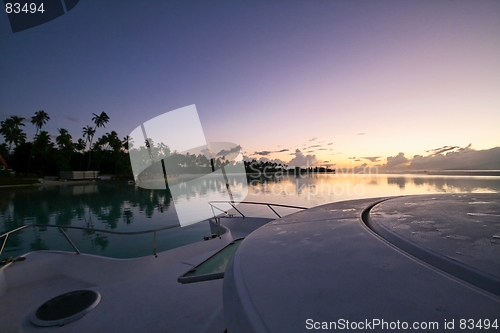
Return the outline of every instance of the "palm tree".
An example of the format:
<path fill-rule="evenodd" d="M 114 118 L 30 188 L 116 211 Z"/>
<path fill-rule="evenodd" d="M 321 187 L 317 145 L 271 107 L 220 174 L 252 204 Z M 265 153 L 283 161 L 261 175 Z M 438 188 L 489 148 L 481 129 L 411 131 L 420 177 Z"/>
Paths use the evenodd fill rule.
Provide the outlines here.
<path fill-rule="evenodd" d="M 74 145 L 75 150 L 79 152 L 81 152 L 85 149 L 86 145 L 86 142 L 81 138 L 79 138 L 77 142 Z"/>
<path fill-rule="evenodd" d="M 88 126 L 83 127 L 83 137 L 86 138 L 86 142 L 90 143 L 89 144 L 89 166 L 90 164 L 90 150 L 92 142 L 94 136 L 96 131 L 91 126 L 87 125 Z M 87 169 L 88 171 L 88 168 Z"/>
<path fill-rule="evenodd" d="M 29 158 L 28 167 L 28 172 L 29 172 L 31 160 L 35 143 L 35 139 L 38 135 L 38 131 L 43 127 L 43 125 L 47 123 L 50 118 L 47 113 L 43 110 L 42 110 L 35 112 L 35 116 L 31 117 L 31 123 L 36 126 L 36 132 L 35 136 L 33 140 L 33 143 Z"/>
<path fill-rule="evenodd" d="M 131 137 L 128 135 L 124 137 L 122 141 L 122 145 L 123 149 L 127 152 L 129 151 L 129 149 L 133 147 L 133 143 Z"/>
<path fill-rule="evenodd" d="M 103 110 L 100 115 L 93 113 L 94 117 L 92 119 L 95 125 L 94 129 L 96 129 L 98 127 L 105 127 L 105 124 L 109 122 L 109 117 Z"/>
<path fill-rule="evenodd" d="M 86 144 L 87 142 L 91 143 L 88 145 L 90 146 L 93 139 L 94 133 L 95 135 L 95 130 L 90 126 L 86 125 L 88 126 L 83 127 L 83 137 L 87 139 L 85 140 Z"/>
<path fill-rule="evenodd" d="M 110 144 L 110 135 L 111 134 L 107 133 L 101 137 L 97 140 L 94 146 L 97 149 L 101 151 L 101 157 L 97 166 L 97 170 L 99 170 L 102 161 L 106 153 L 109 149 L 111 147 Z"/>
<path fill-rule="evenodd" d="M 74 148 L 73 142 L 72 141 L 72 137 L 66 129 L 58 128 L 59 134 L 56 138 L 56 143 L 58 144 L 59 148 L 54 157 L 54 160 L 57 166 L 60 171 L 70 171 L 71 169 L 70 164 L 71 158 Z"/>
<path fill-rule="evenodd" d="M 43 127 L 43 125 L 47 123 L 50 118 L 47 113 L 43 110 L 42 110 L 35 112 L 35 114 L 36 115 L 31 118 L 31 123 L 36 126 L 36 132 L 35 136 L 37 135 L 39 130 Z"/>
<path fill-rule="evenodd" d="M 118 136 L 117 132 L 113 131 L 110 132 L 112 133 L 108 133 L 107 136 L 108 144 L 112 149 L 115 154 L 119 152 L 120 151 L 122 147 L 122 143 Z"/>
<path fill-rule="evenodd" d="M 94 129 L 93 127 L 93 132 L 91 136 L 92 140 L 98 126 L 99 127 L 105 127 L 105 124 L 109 121 L 109 117 L 103 110 L 100 115 L 93 113 L 94 117 L 92 119 L 95 125 Z M 91 158 L 91 141 L 90 139 L 89 150 L 89 158 L 87 170 L 90 168 Z M 84 130 L 84 135 L 85 135 L 86 128 L 87 128 L 87 133 L 90 126 L 85 127 Z"/>
<path fill-rule="evenodd" d="M 16 116 L 11 116 L 5 120 L 0 122 L 0 132 L 4 137 L 6 142 L 9 143 L 9 153 L 12 149 L 12 144 L 14 143 L 16 147 L 26 141 L 26 135 L 20 127 L 25 125 L 23 122 L 24 118 Z"/>
<path fill-rule="evenodd" d="M 45 130 L 41 130 L 35 137 L 33 147 L 34 145 L 34 152 L 33 157 L 38 157 L 33 161 L 35 162 L 34 167 L 37 170 L 42 170 L 44 169 L 43 165 L 45 161 L 50 161 L 52 158 L 49 153 L 54 147 L 54 143 L 51 141 L 51 137 L 49 133 Z M 49 168 L 50 170 L 50 165 Z"/>
<path fill-rule="evenodd" d="M 45 153 L 48 149 L 53 147 L 55 145 L 51 141 L 49 133 L 46 131 L 41 131 L 35 136 L 34 147 L 35 145 L 40 148 L 39 149 L 40 152 Z"/>
<path fill-rule="evenodd" d="M 81 138 L 79 138 L 77 142 L 78 143 L 74 143 L 74 149 L 79 152 L 82 156 L 80 158 L 80 163 L 79 170 L 81 170 L 84 154 L 83 153 L 86 147 L 86 141 Z"/>
<path fill-rule="evenodd" d="M 58 128 L 59 134 L 60 135 L 56 137 L 56 142 L 59 146 L 60 149 L 69 152 L 73 150 L 72 136 L 69 133 L 66 129 L 62 128 L 60 128 L 59 130 Z"/>

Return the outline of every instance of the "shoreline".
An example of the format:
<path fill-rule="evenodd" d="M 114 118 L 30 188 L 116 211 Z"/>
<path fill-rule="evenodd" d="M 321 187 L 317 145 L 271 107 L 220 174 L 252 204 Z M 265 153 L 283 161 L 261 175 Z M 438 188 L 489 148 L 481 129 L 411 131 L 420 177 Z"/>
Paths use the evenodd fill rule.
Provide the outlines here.
<path fill-rule="evenodd" d="M 82 180 L 70 181 L 48 180 L 43 180 L 43 182 L 40 182 L 28 184 L 20 184 L 4 185 L 0 185 L 0 189 L 4 188 L 23 187 L 31 187 L 50 186 L 54 186 L 75 185 L 81 184 L 83 185 L 94 184 L 98 182 L 94 180 Z"/>
<path fill-rule="evenodd" d="M 469 171 L 465 170 L 450 171 L 442 170 L 438 170 L 434 171 L 384 171 L 373 175 L 404 175 L 427 176 L 471 176 L 496 177 L 500 177 L 500 170 L 473 170 Z M 125 182 L 122 180 L 71 180 L 64 181 L 58 180 L 51 180 L 41 179 L 43 182 L 39 182 L 27 184 L 16 184 L 0 185 L 0 189 L 7 188 L 26 187 L 35 186 L 33 187 L 48 186 L 84 185 L 95 184 L 102 182 L 108 183 Z M 338 177 L 346 174 L 361 175 L 371 175 L 360 172 L 345 172 L 328 173 L 320 172 L 313 172 L 300 175 L 300 177 L 306 177 L 318 175 L 334 175 Z M 277 173 L 268 173 L 264 177 L 270 177 L 279 174 L 283 176 L 294 176 L 294 174 L 275 172 Z M 203 174 L 194 174 L 190 175 L 182 175 L 178 178 L 185 180 L 191 180 L 191 176 L 203 176 Z M 251 178 L 255 178 L 255 176 L 264 176 L 262 173 L 253 172 L 255 173 L 246 173 L 247 176 Z M 135 182 L 131 185 L 136 185 Z"/>
<path fill-rule="evenodd" d="M 457 171 L 451 170 L 437 170 L 435 171 L 391 171 L 382 172 L 379 174 L 400 174 L 423 175 L 433 175 L 454 176 L 500 176 L 500 170 L 455 170 Z"/>

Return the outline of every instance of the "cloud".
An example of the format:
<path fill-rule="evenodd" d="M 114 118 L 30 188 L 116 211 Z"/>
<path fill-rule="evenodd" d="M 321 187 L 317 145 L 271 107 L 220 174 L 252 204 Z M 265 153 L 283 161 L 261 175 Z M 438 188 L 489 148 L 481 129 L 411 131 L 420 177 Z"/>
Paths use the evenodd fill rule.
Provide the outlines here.
<path fill-rule="evenodd" d="M 376 156 L 374 157 L 363 157 L 361 158 L 366 159 L 372 162 L 379 162 L 380 156 Z"/>
<path fill-rule="evenodd" d="M 258 160 L 261 162 L 267 162 L 281 164 L 287 164 L 286 162 L 280 159 L 272 159 L 272 160 L 266 157 L 262 157 Z"/>
<path fill-rule="evenodd" d="M 365 135 L 367 133 L 362 132 L 361 133 L 357 133 L 356 135 L 361 136 L 361 135 Z"/>
<path fill-rule="evenodd" d="M 286 152 L 290 150 L 288 149 L 283 149 L 276 151 L 276 153 Z"/>
<path fill-rule="evenodd" d="M 220 151 L 215 155 L 218 156 L 224 156 L 228 159 L 230 159 L 233 153 L 234 154 L 238 155 L 241 151 L 241 146 L 239 145 L 229 150 L 224 149 Z"/>
<path fill-rule="evenodd" d="M 356 157 L 350 157 L 347 159 L 354 159 L 355 161 Z"/>
<path fill-rule="evenodd" d="M 317 140 L 317 137 L 315 137 L 311 139 L 308 141 L 313 141 Z"/>
<path fill-rule="evenodd" d="M 304 148 L 304 149 L 308 149 L 312 148 L 321 147 L 321 145 L 317 145 L 319 144 L 315 145 L 312 145 Z"/>
<path fill-rule="evenodd" d="M 387 158 L 387 163 L 379 167 L 386 169 L 391 169 L 395 168 L 399 170 L 403 169 L 424 171 L 425 170 L 496 170 L 500 169 L 500 147 L 496 147 L 484 150 L 473 150 L 469 144 L 467 147 L 445 146 L 440 148 L 428 150 L 431 154 L 427 156 L 416 155 L 409 159 L 405 157 L 402 152 L 395 156 L 391 156 Z"/>
<path fill-rule="evenodd" d="M 261 162 L 269 162 L 273 163 L 282 164 L 286 165 L 288 163 L 280 159 L 270 159 L 266 157 L 261 157 L 258 159 L 245 155 L 244 154 L 243 159 L 246 162 L 250 162 L 254 160 Z"/>
<path fill-rule="evenodd" d="M 333 145 L 333 143 L 329 143 L 326 145 Z"/>
<path fill-rule="evenodd" d="M 387 157 L 387 162 L 383 167 L 388 169 L 397 167 L 401 167 L 402 164 L 405 164 L 409 162 L 409 159 L 405 157 L 403 152 L 400 152 L 399 154 L 395 156 L 391 156 Z"/>
<path fill-rule="evenodd" d="M 73 122 L 78 122 L 78 119 L 73 117 L 67 117 L 65 118 Z"/>
<path fill-rule="evenodd" d="M 430 152 L 433 154 L 431 155 L 436 155 L 441 154 L 445 152 L 460 148 L 459 146 L 442 146 L 444 147 L 428 150 L 424 151 L 426 152 Z M 467 146 L 470 147 L 471 145 Z"/>
<path fill-rule="evenodd" d="M 295 157 L 287 163 L 289 166 L 298 167 L 302 167 L 315 166 L 318 162 L 318 161 L 315 155 L 305 155 L 298 149 L 296 149 L 295 153 Z"/>
<path fill-rule="evenodd" d="M 257 151 L 253 154 L 256 155 L 266 156 L 272 153 L 271 151 Z"/>
<path fill-rule="evenodd" d="M 201 152 L 205 157 L 210 158 L 211 158 L 212 153 L 210 149 L 206 148 L 205 148 L 201 150 Z"/>
<path fill-rule="evenodd" d="M 413 170 L 496 170 L 500 169 L 500 147 L 497 147 L 485 150 L 475 150 L 471 148 L 471 144 L 462 148 L 458 148 L 443 150 L 447 153 L 432 154 L 428 156 L 415 155 L 411 161 L 409 168 Z"/>

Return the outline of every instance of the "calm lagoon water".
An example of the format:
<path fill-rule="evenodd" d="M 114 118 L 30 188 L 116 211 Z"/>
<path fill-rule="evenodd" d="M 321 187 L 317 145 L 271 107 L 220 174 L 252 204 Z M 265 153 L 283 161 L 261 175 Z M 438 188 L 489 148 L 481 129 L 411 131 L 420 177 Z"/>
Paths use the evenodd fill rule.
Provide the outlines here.
<path fill-rule="evenodd" d="M 164 190 L 146 190 L 125 183 L 97 182 L 93 184 L 0 188 L 0 232 L 11 230 L 20 226 L 33 223 L 46 225 L 90 227 L 115 231 L 136 231 L 153 229 L 178 224 L 177 215 L 169 193 Z M 362 198 L 414 194 L 475 192 L 500 192 L 500 176 L 440 176 L 405 174 L 358 175 L 354 174 L 317 174 L 306 177 L 250 177 L 246 180 L 249 185 L 245 201 L 264 202 L 311 207 L 333 202 Z M 66 229 L 67 234 L 82 252 L 119 258 L 129 258 L 153 254 L 153 234 L 133 235 L 114 235 L 100 232 Z M 10 236 L 0 259 L 42 249 L 73 251 L 71 247 L 57 228 L 38 227 L 24 229 Z M 158 252 L 202 240 L 204 236 L 210 235 L 210 228 L 206 221 L 185 227 L 157 232 Z M 195 188 L 188 191 L 181 200 L 196 202 L 206 197 L 208 192 L 217 193 L 225 191 L 225 184 L 212 183 L 202 190 Z M 241 205 L 237 208 L 247 215 L 267 217 L 273 217 L 273 213 L 265 206 Z M 233 178 L 231 186 L 241 188 L 245 182 L 245 176 Z M 296 209 L 276 208 L 281 215 L 293 213 Z"/>

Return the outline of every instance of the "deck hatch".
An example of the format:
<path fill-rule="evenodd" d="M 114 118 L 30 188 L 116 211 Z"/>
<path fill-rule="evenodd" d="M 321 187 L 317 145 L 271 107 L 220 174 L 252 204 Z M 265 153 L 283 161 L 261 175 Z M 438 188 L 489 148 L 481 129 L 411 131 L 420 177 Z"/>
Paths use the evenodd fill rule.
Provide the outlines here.
<path fill-rule="evenodd" d="M 211 280 L 223 278 L 226 267 L 230 259 L 244 238 L 240 238 L 230 243 L 210 257 L 178 278 L 178 282 L 183 283 L 181 284 L 196 282 Z"/>
<path fill-rule="evenodd" d="M 78 290 L 59 295 L 42 304 L 37 310 L 32 313 L 30 318 L 32 323 L 38 326 L 62 326 L 76 320 L 81 318 L 95 307 L 100 302 L 101 298 L 100 294 L 98 292 L 91 290 Z"/>

